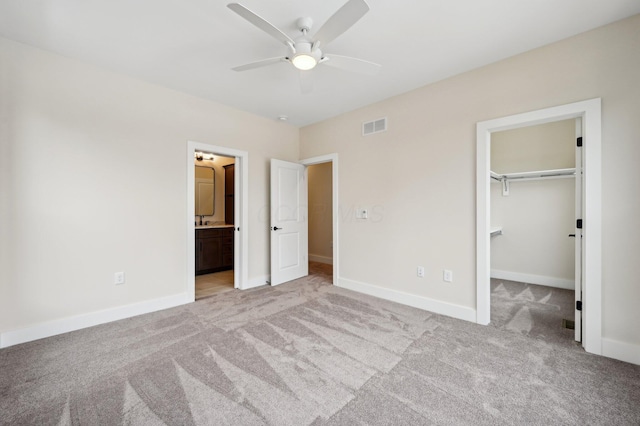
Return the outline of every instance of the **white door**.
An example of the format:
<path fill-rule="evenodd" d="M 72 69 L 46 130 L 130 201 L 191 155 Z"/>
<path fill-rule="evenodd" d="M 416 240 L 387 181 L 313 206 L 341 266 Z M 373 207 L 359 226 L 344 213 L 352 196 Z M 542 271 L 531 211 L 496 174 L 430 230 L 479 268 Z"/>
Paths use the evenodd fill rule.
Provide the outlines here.
<path fill-rule="evenodd" d="M 270 227 L 271 241 L 271 285 L 276 285 L 308 275 L 308 226 L 307 203 L 307 186 L 304 165 L 271 159 L 271 221 Z"/>
<path fill-rule="evenodd" d="M 583 204 L 582 187 L 583 189 L 583 149 L 578 142 L 582 140 L 582 118 L 576 119 L 576 153 L 575 194 L 575 216 L 576 221 L 575 238 L 575 335 L 575 341 L 582 342 L 582 311 L 581 309 L 583 289 L 582 271 L 583 237 L 582 228 L 577 225 L 582 220 Z"/>

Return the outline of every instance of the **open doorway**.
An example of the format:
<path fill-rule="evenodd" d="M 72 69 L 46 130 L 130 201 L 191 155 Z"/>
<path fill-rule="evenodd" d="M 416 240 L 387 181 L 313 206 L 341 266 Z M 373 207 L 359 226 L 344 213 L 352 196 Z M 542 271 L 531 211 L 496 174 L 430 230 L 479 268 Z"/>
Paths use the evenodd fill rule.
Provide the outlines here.
<path fill-rule="evenodd" d="M 332 194 L 333 190 L 332 179 L 332 162 L 327 162 L 307 166 L 309 233 L 308 234 L 309 260 L 309 274 L 317 276 L 324 282 L 333 283 L 333 220 L 332 216 L 333 208 Z"/>
<path fill-rule="evenodd" d="M 575 244 L 575 219 L 582 216 L 579 193 L 581 172 L 577 159 L 580 147 L 576 146 L 576 133 L 580 119 L 569 119 L 494 132 L 491 137 L 491 183 L 490 188 L 491 240 L 491 322 L 492 326 L 542 340 L 570 344 L 574 339 L 580 341 L 579 329 L 576 336 L 574 314 L 575 288 L 580 286 L 579 261 L 581 248 Z"/>
<path fill-rule="evenodd" d="M 309 260 L 313 262 L 310 266 L 310 273 L 318 273 L 321 279 L 325 279 L 335 285 L 338 284 L 339 270 L 340 266 L 339 249 L 338 204 L 338 154 L 333 153 L 305 159 L 299 162 L 309 168 L 319 166 L 320 168 L 311 171 L 311 176 L 307 180 L 309 186 L 317 184 L 320 188 L 311 190 L 317 195 L 313 196 L 315 207 L 311 207 L 313 202 L 309 201 L 309 208 L 315 208 L 319 214 L 315 215 L 316 219 L 313 225 L 310 224 L 309 233 Z M 318 224 L 319 220 L 323 223 Z"/>
<path fill-rule="evenodd" d="M 320 202 L 326 206 L 315 207 L 318 211 L 322 211 L 323 220 L 331 220 L 331 229 L 325 226 L 320 232 L 325 246 L 331 247 L 331 251 L 324 249 L 323 254 L 311 253 L 316 255 L 314 265 L 319 265 L 331 277 L 331 283 L 336 284 L 339 271 L 338 208 L 338 154 L 331 154 L 306 159 L 296 163 L 273 159 L 271 161 L 271 174 L 270 189 L 271 203 L 270 226 L 271 236 L 270 265 L 270 284 L 274 286 L 309 275 L 309 223 L 308 216 L 309 206 L 308 199 L 309 187 L 308 168 L 315 165 L 329 163 L 332 167 L 324 169 L 325 177 L 321 181 L 324 187 L 322 199 L 326 200 L 329 190 L 325 185 L 329 183 L 331 204 L 327 212 L 327 201 Z M 330 169 L 331 178 L 330 182 L 325 178 Z M 330 233 L 331 238 L 327 239 L 326 233 Z M 332 263 L 322 263 L 316 260 Z"/>
<path fill-rule="evenodd" d="M 234 201 L 235 157 L 229 157 L 208 152 L 196 151 L 194 156 L 195 178 L 194 186 L 195 218 L 195 299 L 197 300 L 234 289 Z"/>
<path fill-rule="evenodd" d="M 477 287 L 476 322 L 485 325 L 490 323 L 490 271 L 491 267 L 490 252 L 491 225 L 490 220 L 490 159 L 492 134 L 499 131 L 513 129 L 568 119 L 581 119 L 581 128 L 583 168 L 583 181 L 584 185 L 581 189 L 582 217 L 576 224 L 584 238 L 576 239 L 581 245 L 581 287 L 579 292 L 576 287 L 576 303 L 575 307 L 576 318 L 580 318 L 582 329 L 582 345 L 588 353 L 602 354 L 602 290 L 601 273 L 602 269 L 601 166 L 601 99 L 598 98 L 490 120 L 477 123 L 477 162 L 476 175 L 477 203 L 476 221 L 477 263 L 476 269 Z"/>
<path fill-rule="evenodd" d="M 248 215 L 247 209 L 248 193 L 248 152 L 196 142 L 190 140 L 187 144 L 187 219 L 186 223 L 187 239 L 187 291 L 192 302 L 196 299 L 196 276 L 206 275 L 223 271 L 225 276 L 218 275 L 212 285 L 224 283 L 227 289 L 247 289 L 248 261 L 248 235 L 247 231 Z M 197 191 L 196 166 L 205 166 L 205 161 L 215 170 L 207 172 L 216 180 L 210 184 L 216 192 L 211 195 L 215 208 L 210 216 L 204 213 L 196 214 L 196 201 L 200 195 Z M 204 194 L 200 199 L 208 200 L 209 194 Z M 216 289 L 210 289 L 204 293 L 212 294 Z"/>

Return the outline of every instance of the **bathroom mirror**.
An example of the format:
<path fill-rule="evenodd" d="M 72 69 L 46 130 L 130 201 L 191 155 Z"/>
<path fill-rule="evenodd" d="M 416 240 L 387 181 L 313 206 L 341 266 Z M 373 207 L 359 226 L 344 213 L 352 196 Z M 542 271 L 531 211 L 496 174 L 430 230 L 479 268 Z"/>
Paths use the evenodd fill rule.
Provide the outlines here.
<path fill-rule="evenodd" d="M 200 216 L 213 216 L 215 212 L 215 171 L 213 167 L 195 166 L 195 215 Z"/>

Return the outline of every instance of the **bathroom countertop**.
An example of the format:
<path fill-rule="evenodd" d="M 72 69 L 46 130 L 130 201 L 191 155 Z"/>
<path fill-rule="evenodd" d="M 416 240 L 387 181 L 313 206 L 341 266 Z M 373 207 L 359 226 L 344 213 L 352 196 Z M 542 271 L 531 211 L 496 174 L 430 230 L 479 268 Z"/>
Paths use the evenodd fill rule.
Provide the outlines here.
<path fill-rule="evenodd" d="M 231 224 L 215 224 L 213 225 L 201 225 L 203 226 L 197 225 L 195 228 L 196 230 L 201 229 L 205 229 L 224 228 L 232 228 L 235 226 Z"/>

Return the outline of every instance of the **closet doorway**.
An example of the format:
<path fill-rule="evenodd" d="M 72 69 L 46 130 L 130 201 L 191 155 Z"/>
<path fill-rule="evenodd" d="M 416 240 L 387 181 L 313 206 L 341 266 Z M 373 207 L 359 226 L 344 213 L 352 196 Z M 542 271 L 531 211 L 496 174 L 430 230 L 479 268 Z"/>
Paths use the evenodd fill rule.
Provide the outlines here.
<path fill-rule="evenodd" d="M 576 146 L 577 134 L 581 128 L 581 118 L 558 121 L 496 132 L 492 133 L 490 162 L 491 266 L 491 324 L 496 327 L 543 340 L 564 343 L 581 340 L 580 325 L 575 328 L 575 321 L 582 319 L 574 311 L 576 285 L 580 289 L 580 244 L 576 245 L 576 219 L 581 217 L 580 187 L 581 173 L 581 147 Z"/>
<path fill-rule="evenodd" d="M 601 273 L 602 267 L 601 198 L 601 98 L 588 100 L 490 120 L 477 123 L 477 164 L 476 171 L 477 207 L 476 218 L 477 264 L 476 268 L 477 288 L 476 322 L 485 325 L 490 323 L 491 313 L 490 283 L 491 261 L 491 249 L 490 245 L 491 231 L 490 163 L 492 134 L 496 132 L 570 119 L 581 118 L 581 126 L 583 169 L 583 185 L 581 189 L 582 207 L 581 230 L 583 238 L 579 239 L 582 248 L 581 255 L 581 292 L 576 291 L 576 296 L 581 298 L 574 308 L 580 316 L 582 325 L 581 342 L 586 351 L 595 354 L 602 354 L 602 292 Z"/>

